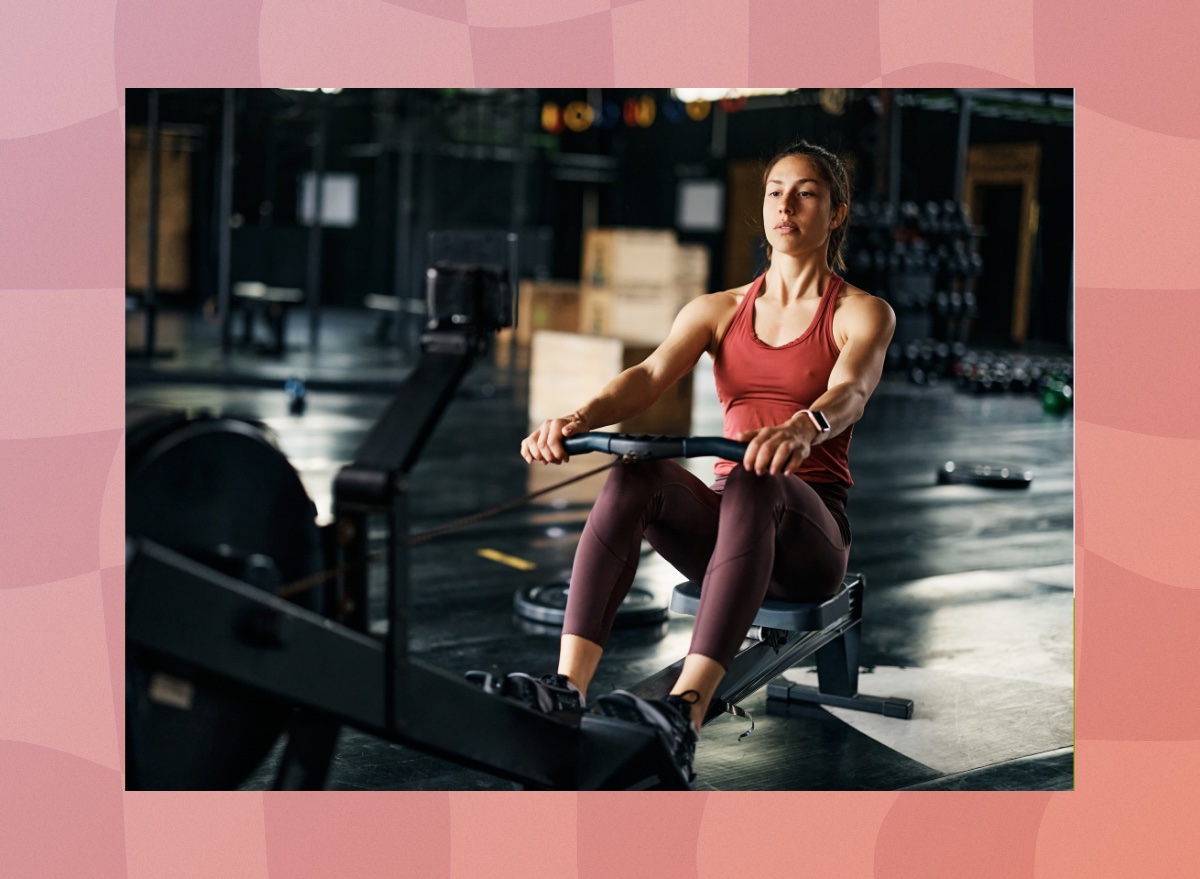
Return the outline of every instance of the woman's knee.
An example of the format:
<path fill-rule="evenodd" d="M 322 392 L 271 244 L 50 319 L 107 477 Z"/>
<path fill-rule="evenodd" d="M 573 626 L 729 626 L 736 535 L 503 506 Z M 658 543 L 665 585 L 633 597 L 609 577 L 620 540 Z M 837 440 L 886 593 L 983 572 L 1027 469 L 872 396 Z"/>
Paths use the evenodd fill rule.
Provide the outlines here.
<path fill-rule="evenodd" d="M 663 483 L 662 461 L 647 461 L 628 464 L 619 464 L 610 471 L 593 507 L 590 519 L 600 515 L 606 522 L 614 516 L 619 520 L 632 516 L 638 516 L 654 507 Z"/>
<path fill-rule="evenodd" d="M 619 464 L 610 471 L 603 490 L 610 493 L 614 492 L 623 494 L 632 493 L 644 493 L 656 491 L 663 485 L 671 471 L 670 462 L 663 460 L 649 460 Z"/>
<path fill-rule="evenodd" d="M 782 475 L 758 475 L 740 465 L 728 474 L 723 494 L 726 500 L 734 497 L 754 501 L 776 501 L 782 497 L 783 481 L 794 477 Z"/>

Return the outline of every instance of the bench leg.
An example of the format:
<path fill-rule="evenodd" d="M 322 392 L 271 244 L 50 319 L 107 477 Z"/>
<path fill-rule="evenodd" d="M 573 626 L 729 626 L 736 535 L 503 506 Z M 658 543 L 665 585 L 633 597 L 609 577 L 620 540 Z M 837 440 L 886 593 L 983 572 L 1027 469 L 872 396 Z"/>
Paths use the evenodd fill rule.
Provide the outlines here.
<path fill-rule="evenodd" d="M 856 694 L 852 696 L 841 696 L 823 693 L 815 687 L 791 683 L 783 678 L 768 685 L 767 714 L 786 716 L 793 713 L 802 713 L 798 709 L 817 704 L 869 712 L 901 719 L 911 719 L 913 715 L 913 700 L 888 697 L 876 697 L 864 694 Z"/>
<path fill-rule="evenodd" d="M 913 712 L 913 700 L 870 696 L 858 693 L 859 659 L 861 631 L 863 585 L 862 580 L 852 587 L 852 614 L 856 622 L 838 638 L 821 647 L 815 654 L 818 678 L 818 687 L 791 683 L 782 677 L 768 686 L 768 714 L 789 714 L 788 707 L 821 704 L 876 713 L 891 717 L 911 719 Z"/>
<path fill-rule="evenodd" d="M 253 340 L 255 319 L 254 308 L 249 305 L 244 305 L 238 310 L 241 312 L 242 324 L 241 343 L 244 348 L 249 348 Z"/>
<path fill-rule="evenodd" d="M 271 334 L 271 342 L 270 353 L 275 356 L 282 356 L 286 350 L 286 327 L 287 305 L 277 304 L 269 308 L 267 320 L 269 330 Z"/>
<path fill-rule="evenodd" d="M 856 626 L 846 631 L 843 636 L 819 649 L 816 653 L 819 691 L 824 694 L 847 697 L 852 697 L 857 693 L 859 666 L 860 627 Z"/>
<path fill-rule="evenodd" d="M 860 626 L 854 626 L 837 639 L 822 647 L 816 653 L 818 687 L 793 683 L 781 677 L 768 686 L 768 714 L 788 715 L 790 706 L 820 704 L 871 712 L 903 719 L 911 719 L 913 712 L 913 700 L 884 697 L 875 697 L 858 693 Z"/>
<path fill-rule="evenodd" d="M 383 346 L 390 344 L 392 326 L 393 320 L 392 315 L 383 312 L 379 317 L 375 327 L 374 336 L 376 344 Z"/>

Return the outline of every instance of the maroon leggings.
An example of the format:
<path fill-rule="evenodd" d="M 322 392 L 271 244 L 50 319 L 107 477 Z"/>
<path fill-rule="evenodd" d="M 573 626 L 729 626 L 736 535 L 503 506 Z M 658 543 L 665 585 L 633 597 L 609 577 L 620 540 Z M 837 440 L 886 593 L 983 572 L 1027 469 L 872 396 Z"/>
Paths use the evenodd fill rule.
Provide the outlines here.
<path fill-rule="evenodd" d="M 618 608 L 633 583 L 643 534 L 656 551 L 688 579 L 701 584 L 701 599 L 689 652 L 708 656 L 728 669 L 763 599 L 806 602 L 825 600 L 840 588 L 848 563 L 850 534 L 844 511 L 846 489 L 841 485 L 811 485 L 794 476 L 758 476 L 738 466 L 712 489 L 674 462 L 658 460 L 614 467 L 585 525 L 574 560 L 563 632 L 605 645 Z"/>

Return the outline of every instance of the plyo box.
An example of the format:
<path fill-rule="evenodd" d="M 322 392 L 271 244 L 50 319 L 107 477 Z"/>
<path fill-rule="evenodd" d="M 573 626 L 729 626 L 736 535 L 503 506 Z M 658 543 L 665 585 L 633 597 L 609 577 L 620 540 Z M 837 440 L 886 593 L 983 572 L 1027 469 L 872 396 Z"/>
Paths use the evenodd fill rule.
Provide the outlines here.
<path fill-rule="evenodd" d="M 585 231 L 583 246 L 583 264 L 579 332 L 616 338 L 638 345 L 656 345 L 665 340 L 680 309 L 691 299 L 706 292 L 709 269 L 708 248 L 702 244 L 679 244 L 672 230 L 598 228 Z"/>
<path fill-rule="evenodd" d="M 507 367 L 514 356 L 518 365 L 525 366 L 528 362 L 528 348 L 534 332 L 541 329 L 575 332 L 580 324 L 581 299 L 579 282 L 566 280 L 526 280 L 519 281 L 517 324 L 515 328 L 501 331 L 496 335 L 494 347 L 496 365 L 502 368 Z M 518 347 L 514 355 L 513 348 L 514 344 Z"/>
<path fill-rule="evenodd" d="M 594 228 L 585 231 L 583 245 L 582 284 L 593 287 L 619 287 L 629 285 L 645 287 L 674 285 L 679 269 L 678 240 L 671 229 Z"/>
<path fill-rule="evenodd" d="M 522 280 L 519 285 L 518 308 L 518 320 L 514 332 L 518 344 L 529 345 L 534 331 L 543 329 L 571 332 L 578 326 L 580 309 L 580 286 L 578 282 L 562 280 Z"/>
<path fill-rule="evenodd" d="M 636 345 L 617 339 L 551 331 L 536 331 L 532 339 L 529 402 L 529 421 L 532 429 L 550 418 L 566 416 L 590 400 L 610 381 L 624 370 L 641 362 L 653 351 L 654 346 Z M 626 433 L 660 435 L 689 435 L 691 426 L 692 378 L 690 372 L 673 386 L 648 410 L 618 425 L 604 429 Z"/>
<path fill-rule="evenodd" d="M 708 284 L 709 270 L 709 251 L 707 245 L 694 243 L 678 244 L 677 257 L 677 269 L 676 280 L 683 287 L 694 286 L 706 288 Z"/>
<path fill-rule="evenodd" d="M 687 301 L 703 293 L 701 286 L 682 287 L 676 284 L 665 286 L 584 287 L 581 294 L 578 330 L 585 334 L 616 338 L 631 344 L 657 346 L 667 338 L 675 318 Z"/>
<path fill-rule="evenodd" d="M 636 287 L 673 286 L 678 284 L 707 287 L 710 267 L 709 248 L 701 243 L 679 244 L 673 230 L 624 228 L 595 228 L 584 231 L 581 283 L 585 286 L 605 288 L 632 286 Z"/>

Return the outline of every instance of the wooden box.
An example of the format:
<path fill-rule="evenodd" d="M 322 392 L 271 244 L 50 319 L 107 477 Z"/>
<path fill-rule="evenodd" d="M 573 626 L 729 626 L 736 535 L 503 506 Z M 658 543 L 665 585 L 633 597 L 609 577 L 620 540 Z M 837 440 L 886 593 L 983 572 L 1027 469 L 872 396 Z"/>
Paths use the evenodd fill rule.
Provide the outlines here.
<path fill-rule="evenodd" d="M 580 323 L 580 287 L 578 282 L 566 280 L 538 280 L 526 279 L 520 281 L 518 301 L 517 327 L 498 332 L 494 341 L 495 363 L 499 368 L 506 368 L 512 364 L 524 369 L 528 364 L 528 348 L 534 331 L 543 329 L 576 332 Z"/>
<path fill-rule="evenodd" d="M 593 228 L 585 231 L 583 248 L 582 283 L 590 287 L 645 286 L 666 286 L 674 283 L 678 270 L 678 245 L 674 230 L 612 228 Z"/>
<path fill-rule="evenodd" d="M 696 286 L 707 288 L 709 281 L 709 249 L 705 244 L 688 243 L 678 245 L 677 258 L 677 272 L 676 279 L 682 286 Z"/>
<path fill-rule="evenodd" d="M 655 347 L 666 339 L 679 312 L 686 303 L 701 292 L 701 288 L 694 286 L 685 288 L 675 284 L 667 286 L 643 287 L 630 286 L 605 288 L 585 287 L 581 295 L 579 331 L 588 335 L 608 336 L 630 343 Z"/>
<path fill-rule="evenodd" d="M 567 415 L 585 404 L 622 371 L 641 362 L 653 351 L 653 346 L 635 345 L 616 339 L 550 331 L 536 331 L 532 340 L 529 391 L 529 421 L 531 428 L 550 418 Z M 650 409 L 618 425 L 604 429 L 628 433 L 671 435 L 688 435 L 691 427 L 693 377 L 689 373 L 667 391 Z"/>
<path fill-rule="evenodd" d="M 549 280 L 545 281 L 521 280 L 519 288 L 517 325 L 514 330 L 517 343 L 525 346 L 530 343 L 534 331 L 542 329 L 573 332 L 578 328 L 580 317 L 580 284 L 574 281 Z"/>

